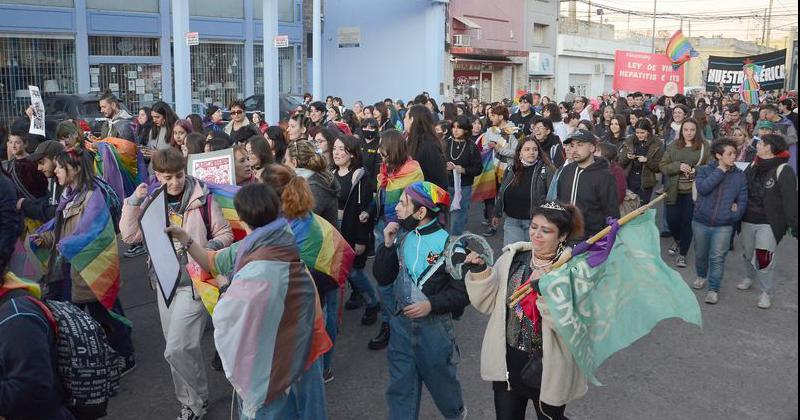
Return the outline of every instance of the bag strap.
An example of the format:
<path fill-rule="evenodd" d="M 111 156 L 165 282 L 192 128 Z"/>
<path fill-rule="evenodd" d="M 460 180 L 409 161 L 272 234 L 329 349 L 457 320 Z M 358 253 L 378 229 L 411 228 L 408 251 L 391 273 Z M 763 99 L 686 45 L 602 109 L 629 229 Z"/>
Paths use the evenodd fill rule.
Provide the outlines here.
<path fill-rule="evenodd" d="M 784 167 L 788 165 L 787 163 L 783 163 L 779 165 L 776 171 L 776 180 L 779 180 L 781 173 Z"/>
<path fill-rule="evenodd" d="M 53 315 L 51 310 L 40 300 L 32 296 L 27 296 L 25 297 L 38 306 L 45 316 L 47 320 L 50 324 L 53 330 L 56 339 L 58 339 L 58 325 Z"/>
<path fill-rule="evenodd" d="M 214 199 L 210 193 L 206 197 L 205 204 L 201 208 L 201 214 L 204 224 L 206 231 L 206 239 L 208 240 L 212 239 L 211 220 L 210 222 L 211 210 L 211 201 Z"/>
<path fill-rule="evenodd" d="M 696 165 L 695 166 L 695 167 L 699 166 L 702 162 L 704 155 L 704 148 L 705 144 L 703 141 L 701 144 L 700 156 Z"/>

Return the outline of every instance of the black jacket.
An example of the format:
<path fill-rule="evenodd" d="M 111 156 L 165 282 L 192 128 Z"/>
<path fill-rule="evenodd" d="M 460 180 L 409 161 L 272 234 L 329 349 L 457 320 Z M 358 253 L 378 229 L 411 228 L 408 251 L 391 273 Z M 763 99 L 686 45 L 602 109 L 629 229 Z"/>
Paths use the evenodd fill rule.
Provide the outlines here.
<path fill-rule="evenodd" d="M 548 189 L 554 173 L 549 167 L 545 166 L 543 161 L 540 159 L 535 163 L 533 168 L 525 168 L 531 171 L 524 173 L 532 176 L 529 206 L 532 212 L 533 208 L 543 203 L 546 199 Z M 509 166 L 506 170 L 496 197 L 494 206 L 495 212 L 494 217 L 503 218 L 505 207 L 505 201 L 504 196 L 506 191 L 512 183 L 514 179 L 513 167 Z"/>
<path fill-rule="evenodd" d="M 44 222 L 46 222 L 55 217 L 56 209 L 63 190 L 63 186 L 59 185 L 55 177 L 48 179 L 48 191 L 46 196 L 36 199 L 24 199 L 21 206 L 21 212 L 25 217 Z"/>
<path fill-rule="evenodd" d="M 784 165 L 779 177 L 777 173 L 781 164 L 787 163 L 788 155 L 766 160 L 757 159 L 744 171 L 748 181 L 748 206 L 743 221 L 752 223 L 753 212 L 760 210 L 766 215 L 766 219 L 772 229 L 776 242 L 780 242 L 788 228 L 793 236 L 797 237 L 798 223 L 797 179 L 795 173 L 788 164 Z M 760 201 L 760 205 L 755 203 L 756 200 Z"/>
<path fill-rule="evenodd" d="M 558 137 L 552 132 L 540 145 L 550 159 L 553 165 L 557 168 L 559 168 L 563 166 L 566 160 L 565 152 L 562 144 Z"/>
<path fill-rule="evenodd" d="M 608 161 L 602 158 L 595 157 L 595 161 L 585 169 L 581 168 L 574 162 L 565 166 L 559 176 L 557 186 L 557 197 L 559 201 L 575 205 L 582 213 L 585 225 L 585 237 L 590 237 L 607 226 L 606 217 L 620 218 L 618 195 L 615 178 L 609 170 Z"/>
<path fill-rule="evenodd" d="M 448 178 L 444 156 L 441 150 L 434 143 L 439 141 L 435 138 L 425 138 L 420 141 L 417 150 L 412 154 L 412 158 L 418 162 L 423 173 L 424 180 L 433 183 L 446 190 L 448 187 Z"/>
<path fill-rule="evenodd" d="M 374 139 L 368 143 L 363 137 L 360 141 L 360 146 L 362 157 L 362 166 L 367 173 L 367 177 L 370 187 L 373 191 L 377 190 L 377 177 L 379 173 L 382 162 L 382 158 L 378 152 L 379 147 L 381 143 L 379 138 Z"/>
<path fill-rule="evenodd" d="M 422 291 L 431 303 L 431 315 L 451 313 L 455 319 L 459 317 L 464 313 L 464 308 L 470 304 L 464 280 L 455 280 L 446 270 L 446 264 L 441 264 L 430 278 L 423 284 Z M 438 222 L 406 234 L 398 239 L 392 247 L 386 248 L 383 243 L 378 246 L 373 265 L 373 273 L 379 285 L 388 286 L 394 283 L 400 273 L 400 266 L 398 252 L 402 251 L 405 240 L 414 235 L 426 236 L 443 229 Z M 463 262 L 465 255 L 461 253 L 454 257 L 454 265 Z"/>
<path fill-rule="evenodd" d="M 333 175 L 327 172 L 321 173 L 314 172 L 307 169 L 298 168 L 295 173 L 307 179 L 309 186 L 314 197 L 315 206 L 313 211 L 334 226 L 337 226 L 338 218 L 338 196 L 340 188 L 338 183 L 333 176 Z"/>
<path fill-rule="evenodd" d="M 454 150 L 453 145 L 454 139 L 451 137 L 447 139 L 445 147 L 445 160 L 461 166 L 465 169 L 465 173 L 461 175 L 461 187 L 474 185 L 474 177 L 479 175 L 483 170 L 480 152 L 474 142 L 467 140 L 463 141 L 463 146 L 467 150 L 463 150 L 460 154 Z M 448 178 L 449 186 L 454 186 L 453 171 L 448 171 Z"/>
<path fill-rule="evenodd" d="M 372 196 L 366 171 L 362 168 L 358 168 L 351 173 L 351 188 L 346 191 L 343 189 L 339 191 L 339 197 L 346 197 L 346 202 L 343 211 L 340 229 L 341 234 L 354 249 L 356 244 L 364 245 L 370 248 L 374 241 L 370 240 L 373 227 L 372 217 L 365 223 L 361 223 L 359 219 L 360 213 L 364 211 L 369 213 L 372 202 Z M 364 268 L 368 253 L 367 252 L 356 256 L 353 265 L 356 268 Z"/>
<path fill-rule="evenodd" d="M 4 172 L 0 172 L 0 255 L 4 258 L 10 258 L 14 250 L 15 244 L 17 240 L 23 231 L 23 221 L 20 214 L 16 209 L 16 205 L 17 197 L 14 185 Z"/>
<path fill-rule="evenodd" d="M 521 130 L 523 131 L 525 136 L 531 135 L 531 124 L 536 116 L 533 108 L 531 108 L 529 114 L 524 117 L 519 110 L 509 117 L 509 121 L 511 122 Z"/>

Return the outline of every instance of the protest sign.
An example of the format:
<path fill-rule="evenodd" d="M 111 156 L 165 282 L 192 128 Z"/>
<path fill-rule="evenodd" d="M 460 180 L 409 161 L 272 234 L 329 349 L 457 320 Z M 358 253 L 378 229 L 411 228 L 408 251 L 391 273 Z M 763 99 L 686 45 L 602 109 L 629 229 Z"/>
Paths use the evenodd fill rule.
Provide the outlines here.
<path fill-rule="evenodd" d="M 177 289 L 180 277 L 181 268 L 175 247 L 180 245 L 171 239 L 165 231 L 168 224 L 168 217 L 165 188 L 164 185 L 153 193 L 153 198 L 146 205 L 143 211 L 139 222 L 144 242 L 150 256 L 150 261 L 165 303 L 169 307 Z"/>
<path fill-rule="evenodd" d="M 235 165 L 233 148 L 223 150 L 198 154 L 193 154 L 188 157 L 188 173 L 195 178 L 209 183 L 220 184 L 235 185 Z"/>
<path fill-rule="evenodd" d="M 615 62 L 613 88 L 618 91 L 639 92 L 660 95 L 673 92 L 683 93 L 684 81 L 684 72 L 683 68 L 674 69 L 669 57 L 663 54 L 652 54 L 648 53 L 617 50 L 615 54 Z"/>
<path fill-rule="evenodd" d="M 45 136 L 45 110 L 41 95 L 38 87 L 30 85 L 28 87 L 31 99 L 31 104 L 33 111 L 30 123 L 29 133 L 42 136 Z"/>
<path fill-rule="evenodd" d="M 745 76 L 743 68 L 746 64 L 754 64 L 758 70 L 753 79 L 761 90 L 771 90 L 784 88 L 786 73 L 785 65 L 786 61 L 786 49 L 763 54 L 743 57 L 728 57 L 710 56 L 708 60 L 708 69 L 706 77 L 706 91 L 716 91 L 720 88 L 726 93 L 738 92 Z"/>

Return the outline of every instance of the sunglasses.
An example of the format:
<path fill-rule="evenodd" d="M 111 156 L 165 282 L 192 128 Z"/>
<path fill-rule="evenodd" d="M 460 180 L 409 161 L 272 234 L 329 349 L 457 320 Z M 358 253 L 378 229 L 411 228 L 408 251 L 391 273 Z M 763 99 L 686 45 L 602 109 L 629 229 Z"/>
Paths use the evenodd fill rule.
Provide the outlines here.
<path fill-rule="evenodd" d="M 243 113 L 245 112 L 240 110 L 238 111 L 230 111 L 230 114 L 233 115 L 238 115 Z"/>

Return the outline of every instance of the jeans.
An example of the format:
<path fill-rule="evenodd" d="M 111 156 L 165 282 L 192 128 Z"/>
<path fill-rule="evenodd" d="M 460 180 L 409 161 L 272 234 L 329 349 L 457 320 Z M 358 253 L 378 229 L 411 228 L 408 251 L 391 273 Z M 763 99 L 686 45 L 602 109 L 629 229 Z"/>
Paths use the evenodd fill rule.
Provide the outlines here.
<path fill-rule="evenodd" d="M 675 203 L 666 206 L 666 215 L 669 229 L 674 239 L 679 245 L 679 252 L 681 256 L 686 256 L 690 247 L 692 239 L 692 223 L 694 207 L 694 202 L 692 199 L 692 193 L 678 195 Z"/>
<path fill-rule="evenodd" d="M 748 278 L 756 281 L 762 291 L 768 294 L 772 294 L 774 287 L 772 275 L 775 265 L 774 257 L 777 244 L 770 224 L 755 224 L 743 222 L 742 229 L 740 234 L 743 253 Z M 759 263 L 757 252 L 766 253 L 770 259 L 767 265 L 763 266 Z"/>
<path fill-rule="evenodd" d="M 256 413 L 255 417 L 247 417 L 242 413 L 239 420 L 282 420 L 286 419 L 315 420 L 323 420 L 327 419 L 325 390 L 322 373 L 323 371 L 322 362 L 319 358 L 303 376 L 290 387 L 288 393 L 260 408 Z M 237 394 L 237 403 L 240 413 L 242 406 L 241 401 Z"/>
<path fill-rule="evenodd" d="M 324 309 L 325 313 L 325 326 L 332 343 L 335 345 L 338 329 L 339 312 L 340 302 L 339 296 L 342 291 L 340 288 L 336 288 L 327 292 L 325 295 L 325 305 Z M 332 354 L 335 347 L 331 347 L 331 349 L 323 355 L 324 369 L 327 369 L 331 367 Z"/>
<path fill-rule="evenodd" d="M 730 248 L 730 240 L 733 230 L 733 226 L 709 226 L 693 220 L 692 227 L 695 244 L 695 265 L 697 276 L 708 280 L 708 291 L 719 292 L 722 279 L 723 279 L 725 258 Z"/>
<path fill-rule="evenodd" d="M 461 191 L 460 210 L 451 211 L 450 216 L 450 234 L 453 235 L 458 236 L 462 234 L 467 223 L 467 219 L 471 202 L 472 186 L 462 186 Z M 447 188 L 452 200 L 455 196 L 455 191 L 453 187 Z"/>
<path fill-rule="evenodd" d="M 393 311 L 394 303 L 393 285 L 390 284 L 386 286 L 382 286 L 378 285 L 378 293 L 381 303 L 381 321 L 385 323 L 389 323 Z M 374 230 L 375 242 L 375 249 L 377 253 L 378 248 L 384 246 L 384 235 L 383 231 L 386 225 L 385 220 L 381 220 L 376 223 Z"/>
<path fill-rule="evenodd" d="M 494 400 L 496 416 L 496 420 L 525 420 L 528 402 L 531 401 L 536 413 L 536 418 L 540 420 L 557 419 L 559 420 L 564 419 L 565 405 L 559 406 L 552 406 L 540 401 L 537 393 L 536 398 L 532 399 L 528 396 L 519 394 L 512 389 L 511 391 L 507 390 L 505 381 L 494 386 Z"/>
<path fill-rule="evenodd" d="M 370 282 L 368 276 L 363 269 L 352 268 L 348 278 L 355 292 L 358 292 L 364 299 L 368 307 L 371 307 L 378 304 L 378 297 Z"/>
<path fill-rule="evenodd" d="M 635 193 L 639 196 L 640 200 L 640 204 L 643 205 L 647 204 L 650 200 L 653 192 L 653 187 L 645 189 L 638 188 L 630 190 Z"/>
<path fill-rule="evenodd" d="M 392 332 L 390 337 L 387 355 L 390 367 L 390 380 L 386 395 L 389 420 L 401 420 L 418 419 L 422 385 L 424 383 L 430 393 L 435 404 L 445 419 L 460 419 L 465 409 L 463 401 L 460 383 L 457 376 L 457 367 L 460 357 L 459 350 L 455 341 L 453 322 L 449 314 L 445 315 L 431 315 L 418 319 L 410 319 L 401 315 L 392 317 L 390 323 Z"/>
<path fill-rule="evenodd" d="M 506 216 L 503 225 L 503 247 L 516 242 L 530 242 L 529 228 L 531 223 L 530 219 L 517 219 Z"/>

